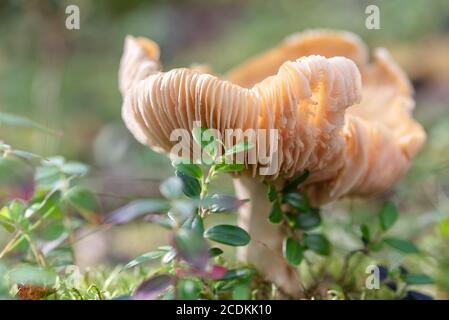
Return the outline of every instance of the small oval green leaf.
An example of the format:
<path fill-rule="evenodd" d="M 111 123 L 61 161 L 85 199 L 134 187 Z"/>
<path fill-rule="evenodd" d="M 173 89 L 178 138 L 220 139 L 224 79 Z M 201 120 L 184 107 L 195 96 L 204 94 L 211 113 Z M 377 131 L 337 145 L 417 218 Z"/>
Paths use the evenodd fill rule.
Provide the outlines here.
<path fill-rule="evenodd" d="M 331 246 L 329 241 L 324 235 L 320 234 L 308 234 L 304 237 L 304 241 L 307 248 L 321 255 L 325 255 L 326 256 L 330 254 L 330 248 Z"/>
<path fill-rule="evenodd" d="M 184 163 L 180 163 L 174 164 L 175 169 L 180 172 L 181 172 L 186 175 L 197 179 L 201 179 L 203 175 L 203 172 L 200 166 L 197 165 L 192 163 Z"/>
<path fill-rule="evenodd" d="M 217 225 L 212 227 L 205 231 L 204 236 L 208 239 L 220 243 L 232 246 L 243 246 L 247 245 L 250 241 L 250 236 L 246 231 L 239 227 L 232 225 Z"/>
<path fill-rule="evenodd" d="M 284 238 L 283 249 L 283 254 L 287 261 L 291 264 L 296 266 L 300 264 L 303 259 L 303 249 L 300 243 L 296 240 L 290 237 L 285 239 Z"/>
<path fill-rule="evenodd" d="M 268 218 L 270 222 L 276 224 L 282 221 L 283 215 L 283 213 L 280 205 L 278 201 L 275 201 L 272 206 L 269 213 L 269 217 Z"/>
<path fill-rule="evenodd" d="M 398 218 L 398 212 L 396 207 L 394 203 L 390 201 L 387 201 L 383 206 L 379 216 L 381 229 L 385 231 L 389 229 L 394 225 Z"/>
<path fill-rule="evenodd" d="M 312 211 L 297 214 L 296 217 L 295 227 L 299 229 L 305 230 L 309 230 L 319 226 L 321 223 L 321 218 L 319 212 L 319 210 L 310 210 Z"/>
<path fill-rule="evenodd" d="M 198 197 L 201 193 L 201 185 L 199 180 L 183 173 L 177 170 L 176 169 L 175 174 L 175 175 L 182 180 L 183 184 L 183 192 L 187 197 L 192 198 Z"/>
<path fill-rule="evenodd" d="M 418 253 L 419 251 L 417 247 L 412 243 L 408 241 L 395 238 L 384 238 L 383 241 L 385 243 L 391 247 L 404 253 L 409 254 Z"/>
<path fill-rule="evenodd" d="M 300 193 L 295 192 L 291 192 L 291 193 L 284 194 L 283 199 L 283 201 L 287 203 L 294 208 L 297 209 L 301 212 L 306 212 L 310 210 L 309 201 L 309 199 L 304 195 Z"/>

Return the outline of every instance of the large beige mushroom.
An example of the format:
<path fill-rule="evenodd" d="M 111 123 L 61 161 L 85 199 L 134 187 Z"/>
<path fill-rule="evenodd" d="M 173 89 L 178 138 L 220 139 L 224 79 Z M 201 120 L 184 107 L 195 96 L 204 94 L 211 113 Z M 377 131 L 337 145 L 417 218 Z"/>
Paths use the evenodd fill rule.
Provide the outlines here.
<path fill-rule="evenodd" d="M 262 180 L 269 180 L 279 185 L 307 169 L 311 173 L 301 190 L 309 195 L 314 205 L 321 205 L 348 195 L 370 195 L 386 191 L 406 172 L 412 159 L 426 140 L 422 127 L 410 116 L 414 105 L 411 86 L 407 78 L 384 49 L 375 50 L 374 63 L 368 64 L 367 50 L 357 36 L 344 32 L 314 31 L 290 36 L 277 47 L 246 62 L 228 73 L 223 79 L 193 69 L 176 69 L 162 73 L 159 61 L 159 48 L 154 42 L 141 38 L 127 37 L 120 68 L 120 89 L 124 99 L 122 113 L 124 121 L 137 140 L 160 152 L 169 153 L 176 142 L 170 140 L 170 132 L 180 128 L 192 130 L 195 121 L 200 121 L 203 127 L 216 129 L 224 134 L 224 129 L 278 129 L 278 139 L 270 143 L 278 147 L 273 155 L 276 171 L 261 177 L 258 164 L 248 164 L 246 173 L 235 179 L 236 191 L 239 197 L 251 199 L 250 203 L 241 210 L 239 224 L 251 234 L 253 241 L 239 252 L 239 257 L 252 263 L 270 280 L 276 283 L 287 294 L 297 296 L 300 292 L 296 270 L 284 262 L 280 254 L 285 233 L 282 226 L 270 224 L 267 220 L 270 204 L 266 198 L 266 189 Z"/>

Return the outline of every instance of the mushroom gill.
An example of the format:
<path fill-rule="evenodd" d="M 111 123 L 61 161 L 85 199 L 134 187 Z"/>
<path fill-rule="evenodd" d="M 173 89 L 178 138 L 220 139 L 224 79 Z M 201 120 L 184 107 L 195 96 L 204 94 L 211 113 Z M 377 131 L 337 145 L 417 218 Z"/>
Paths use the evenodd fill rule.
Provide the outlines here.
<path fill-rule="evenodd" d="M 250 261 L 270 280 L 275 282 L 287 294 L 296 296 L 300 294 L 296 270 L 285 263 L 280 256 L 284 231 L 281 226 L 269 224 L 267 217 L 270 206 L 262 181 L 269 180 L 279 185 L 307 169 L 311 174 L 301 189 L 308 194 L 314 205 L 322 205 L 347 195 L 367 196 L 387 190 L 407 171 L 411 161 L 425 141 L 425 134 L 421 126 L 411 117 L 414 104 L 411 86 L 407 78 L 384 49 L 376 49 L 373 63 L 369 64 L 367 50 L 357 36 L 345 32 L 311 31 L 290 36 L 278 46 L 254 58 L 232 70 L 222 79 L 202 72 L 202 68 L 190 69 L 176 69 L 162 73 L 159 61 L 159 49 L 155 43 L 148 39 L 127 37 L 119 75 L 120 89 L 123 97 L 122 116 L 128 128 L 138 141 L 160 152 L 169 153 L 177 141 L 170 141 L 170 134 L 176 129 L 192 130 L 195 121 L 200 121 L 203 127 L 217 130 L 225 137 L 225 129 L 277 129 L 278 139 L 267 143 L 275 150 L 272 163 L 276 163 L 276 170 L 268 175 L 259 175 L 259 164 L 247 164 L 247 173 L 235 179 L 236 191 L 240 197 L 250 198 L 250 204 L 241 209 L 239 222 L 251 235 L 254 240 L 239 252 L 240 258 Z"/>

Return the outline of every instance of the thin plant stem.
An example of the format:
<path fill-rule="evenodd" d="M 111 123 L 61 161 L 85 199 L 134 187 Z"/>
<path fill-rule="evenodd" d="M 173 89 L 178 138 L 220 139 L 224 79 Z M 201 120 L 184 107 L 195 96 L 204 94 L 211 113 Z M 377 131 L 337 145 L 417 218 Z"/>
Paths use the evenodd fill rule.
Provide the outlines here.
<path fill-rule="evenodd" d="M 5 246 L 0 253 L 0 259 L 1 259 L 9 252 L 14 248 L 14 244 L 21 236 L 20 232 L 16 232 L 14 236 L 11 239 Z"/>

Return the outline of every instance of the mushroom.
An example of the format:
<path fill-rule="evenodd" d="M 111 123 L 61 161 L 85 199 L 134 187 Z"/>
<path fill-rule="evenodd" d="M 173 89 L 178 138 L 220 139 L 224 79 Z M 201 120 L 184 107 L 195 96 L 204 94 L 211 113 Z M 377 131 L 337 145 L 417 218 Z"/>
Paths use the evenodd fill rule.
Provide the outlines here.
<path fill-rule="evenodd" d="M 289 36 L 278 46 L 231 70 L 223 79 L 191 69 L 178 69 L 162 72 L 159 60 L 159 47 L 148 39 L 127 37 L 120 68 L 120 89 L 123 96 L 122 115 L 126 125 L 137 140 L 159 152 L 169 153 L 176 141 L 170 141 L 170 132 L 180 128 L 192 130 L 195 121 L 200 121 L 203 127 L 216 129 L 224 136 L 224 129 L 277 129 L 278 140 L 267 142 L 276 151 L 272 157 L 277 169 L 268 175 L 260 175 L 260 164 L 247 164 L 247 171 L 234 179 L 236 191 L 240 198 L 250 198 L 250 203 L 240 209 L 239 224 L 251 234 L 253 241 L 238 251 L 239 258 L 250 262 L 289 296 L 301 295 L 297 270 L 285 262 L 280 253 L 285 232 L 282 226 L 270 224 L 267 220 L 270 205 L 263 182 L 267 180 L 279 186 L 306 169 L 310 175 L 299 191 L 306 193 L 314 206 L 326 204 L 347 195 L 366 196 L 380 193 L 391 187 L 408 169 L 412 160 L 425 141 L 425 131 L 411 116 L 414 103 L 411 86 L 406 76 L 391 58 L 385 49 L 376 49 L 373 63 L 369 64 L 367 50 L 357 36 L 346 32 L 322 31 L 310 31 Z"/>

